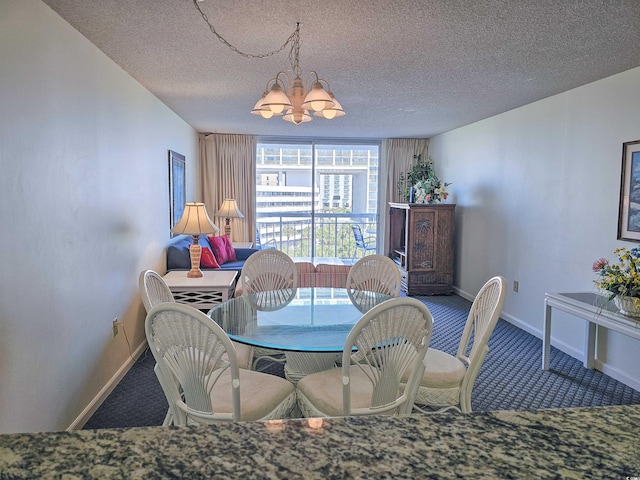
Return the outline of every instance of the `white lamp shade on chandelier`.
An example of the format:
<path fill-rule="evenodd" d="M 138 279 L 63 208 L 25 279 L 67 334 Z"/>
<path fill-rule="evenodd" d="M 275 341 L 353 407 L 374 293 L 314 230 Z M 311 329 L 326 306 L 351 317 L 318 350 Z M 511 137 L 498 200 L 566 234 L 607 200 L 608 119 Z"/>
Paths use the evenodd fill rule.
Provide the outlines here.
<path fill-rule="evenodd" d="M 200 264 L 201 248 L 198 242 L 200 235 L 212 234 L 219 232 L 219 228 L 212 222 L 207 213 L 204 203 L 192 202 L 194 203 L 186 203 L 182 217 L 178 223 L 171 230 L 172 233 L 178 234 L 191 235 L 194 241 L 190 247 L 191 270 L 186 275 L 191 278 L 203 277 L 202 271 L 199 269 Z"/>

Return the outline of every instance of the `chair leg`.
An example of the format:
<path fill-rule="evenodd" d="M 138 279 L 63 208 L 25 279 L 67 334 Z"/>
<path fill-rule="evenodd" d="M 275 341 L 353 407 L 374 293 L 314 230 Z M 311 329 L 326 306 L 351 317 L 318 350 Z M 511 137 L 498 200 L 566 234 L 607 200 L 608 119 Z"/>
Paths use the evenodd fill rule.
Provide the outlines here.
<path fill-rule="evenodd" d="M 468 392 L 462 391 L 460 397 L 460 408 L 463 413 L 467 414 L 472 412 L 471 403 L 471 397 L 470 392 L 466 393 Z"/>
<path fill-rule="evenodd" d="M 173 425 L 173 415 L 171 409 L 168 409 L 167 413 L 164 420 L 162 424 L 162 426 L 169 426 Z"/>

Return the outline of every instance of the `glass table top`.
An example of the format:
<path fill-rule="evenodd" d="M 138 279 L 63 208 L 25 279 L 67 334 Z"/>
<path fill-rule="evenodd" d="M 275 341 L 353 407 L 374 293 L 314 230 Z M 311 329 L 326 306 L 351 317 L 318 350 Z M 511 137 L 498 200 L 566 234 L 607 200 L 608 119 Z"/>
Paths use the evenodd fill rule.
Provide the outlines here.
<path fill-rule="evenodd" d="M 549 296 L 558 298 L 559 297 L 567 301 L 579 303 L 586 307 L 590 307 L 591 310 L 600 312 L 605 311 L 614 314 L 618 314 L 618 310 L 614 303 L 604 296 L 593 292 L 568 292 L 566 293 L 562 293 L 546 294 Z"/>
<path fill-rule="evenodd" d="M 317 287 L 292 289 L 246 294 L 223 303 L 210 310 L 208 314 L 229 336 L 232 340 L 255 346 L 280 350 L 306 352 L 341 352 L 348 334 L 355 323 L 372 307 L 393 297 L 379 293 L 358 291 L 349 294 L 346 289 Z"/>

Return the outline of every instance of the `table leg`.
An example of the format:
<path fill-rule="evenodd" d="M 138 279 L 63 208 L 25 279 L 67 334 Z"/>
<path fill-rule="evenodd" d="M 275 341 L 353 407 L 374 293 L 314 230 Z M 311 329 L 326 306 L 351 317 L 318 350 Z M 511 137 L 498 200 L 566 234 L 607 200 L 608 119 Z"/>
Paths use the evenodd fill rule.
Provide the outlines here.
<path fill-rule="evenodd" d="M 595 359 L 595 350 L 596 332 L 597 324 L 587 321 L 587 323 L 585 330 L 585 348 L 584 367 L 590 369 L 594 369 Z"/>
<path fill-rule="evenodd" d="M 550 354 L 551 323 L 551 311 L 552 307 L 548 303 L 548 299 L 545 298 L 545 315 L 543 327 L 542 350 L 542 370 L 549 370 Z"/>

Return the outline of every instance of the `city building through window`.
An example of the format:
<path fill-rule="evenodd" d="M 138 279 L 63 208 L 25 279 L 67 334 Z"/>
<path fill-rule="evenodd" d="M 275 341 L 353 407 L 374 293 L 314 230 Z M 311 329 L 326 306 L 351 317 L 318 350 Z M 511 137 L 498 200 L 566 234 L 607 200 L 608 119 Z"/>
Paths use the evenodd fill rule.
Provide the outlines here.
<path fill-rule="evenodd" d="M 259 141 L 257 148 L 256 177 L 256 224 L 263 242 L 274 239 L 279 249 L 294 257 L 322 257 L 343 260 L 353 260 L 356 251 L 352 225 L 357 223 L 368 237 L 375 238 L 377 232 L 378 206 L 378 170 L 380 145 L 374 142 L 359 144 L 322 143 L 315 141 L 292 143 Z"/>

